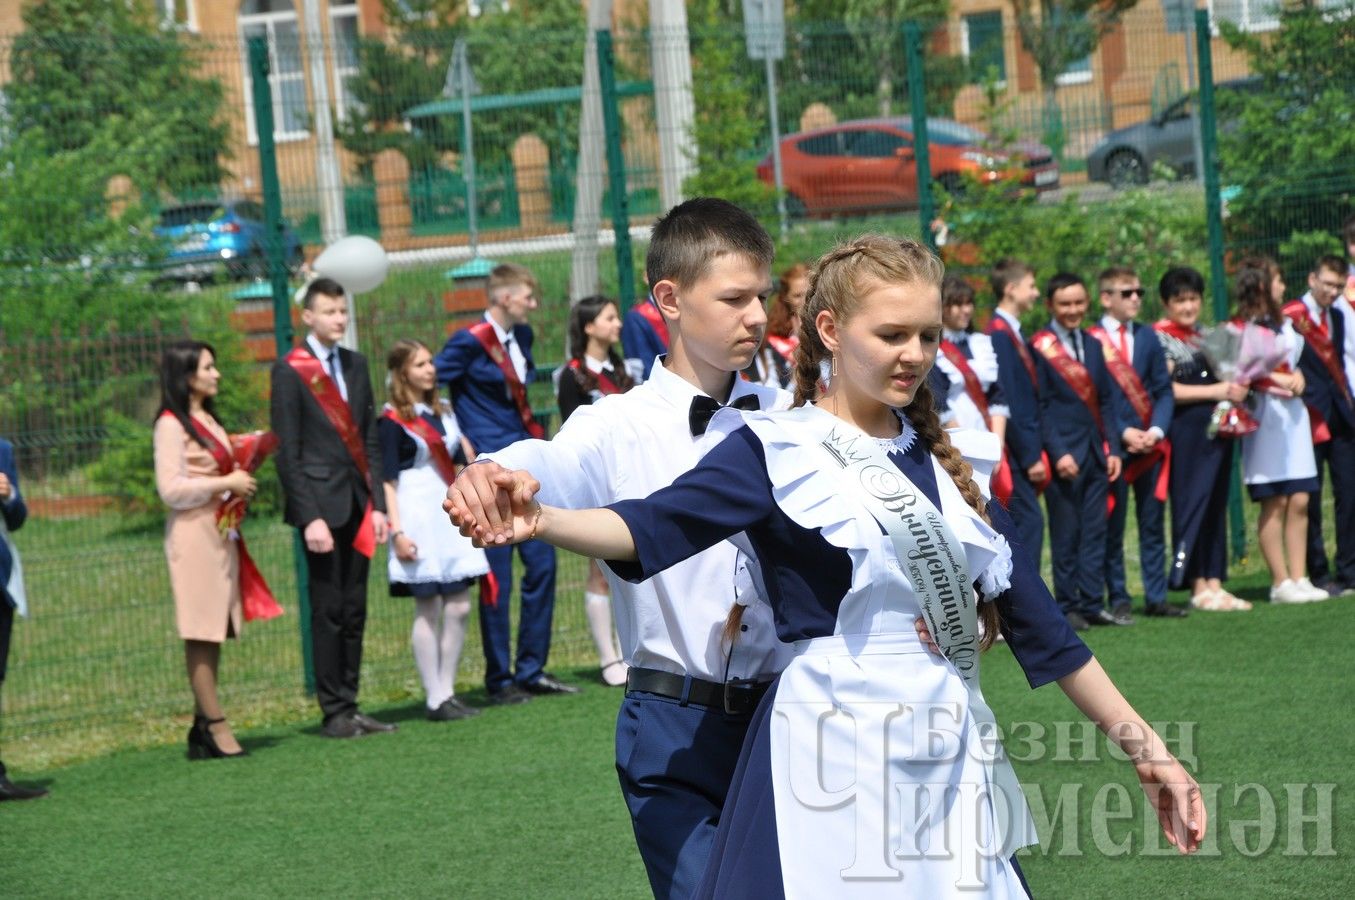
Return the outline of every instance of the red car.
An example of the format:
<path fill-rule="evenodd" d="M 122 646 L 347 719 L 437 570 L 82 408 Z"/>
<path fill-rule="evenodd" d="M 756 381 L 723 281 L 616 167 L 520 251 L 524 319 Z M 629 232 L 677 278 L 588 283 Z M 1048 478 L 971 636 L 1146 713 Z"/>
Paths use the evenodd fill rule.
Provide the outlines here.
<path fill-rule="evenodd" d="M 794 216 L 916 207 L 918 200 L 917 172 L 910 118 L 884 118 L 847 121 L 827 128 L 788 135 L 780 142 L 788 213 Z M 962 186 L 964 172 L 989 181 L 1012 178 L 1041 192 L 1059 186 L 1059 167 L 1048 147 L 1033 143 L 1021 143 L 998 149 L 984 133 L 950 119 L 928 118 L 930 164 L 934 181 L 954 192 Z M 775 185 L 770 154 L 757 166 L 758 177 L 768 185 Z"/>

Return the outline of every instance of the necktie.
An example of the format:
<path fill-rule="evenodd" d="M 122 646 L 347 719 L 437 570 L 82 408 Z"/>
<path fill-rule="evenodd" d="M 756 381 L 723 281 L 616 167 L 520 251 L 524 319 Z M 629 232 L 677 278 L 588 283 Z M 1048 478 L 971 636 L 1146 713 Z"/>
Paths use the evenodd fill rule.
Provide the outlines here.
<path fill-rule="evenodd" d="M 1069 335 L 1069 343 L 1071 344 L 1075 358 L 1079 363 L 1083 362 L 1083 357 L 1079 331 L 1074 330 L 1070 330 Z"/>
<path fill-rule="evenodd" d="M 967 334 L 962 334 L 957 336 L 954 342 L 957 347 L 966 358 L 972 358 L 972 354 L 969 347 Z"/>
<path fill-rule="evenodd" d="M 1326 308 L 1321 309 L 1321 327 L 1324 332 L 1330 334 L 1328 312 Z"/>
<path fill-rule="evenodd" d="M 689 426 L 691 433 L 694 437 L 704 434 L 712 417 L 722 406 L 719 402 L 708 396 L 698 395 L 692 398 L 689 413 Z M 759 404 L 756 394 L 747 394 L 732 401 L 728 406 L 743 410 L 759 410 Z"/>
<path fill-rule="evenodd" d="M 1119 350 L 1122 358 L 1127 361 L 1131 358 L 1127 343 L 1128 324 L 1121 324 L 1118 333 Z"/>

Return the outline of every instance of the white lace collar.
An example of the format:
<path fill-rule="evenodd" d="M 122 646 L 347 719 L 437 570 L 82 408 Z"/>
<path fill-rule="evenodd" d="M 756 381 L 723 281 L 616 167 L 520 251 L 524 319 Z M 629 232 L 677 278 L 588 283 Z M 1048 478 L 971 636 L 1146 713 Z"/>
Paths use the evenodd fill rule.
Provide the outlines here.
<path fill-rule="evenodd" d="M 917 431 L 901 408 L 892 410 L 899 419 L 901 427 L 900 435 L 892 438 L 873 438 L 880 447 L 887 453 L 906 453 L 911 449 L 917 438 Z"/>

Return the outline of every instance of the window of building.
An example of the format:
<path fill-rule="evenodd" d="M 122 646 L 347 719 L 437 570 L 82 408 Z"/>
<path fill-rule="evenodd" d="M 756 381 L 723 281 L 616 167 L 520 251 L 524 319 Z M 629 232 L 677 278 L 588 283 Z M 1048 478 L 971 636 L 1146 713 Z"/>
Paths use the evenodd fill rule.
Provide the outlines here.
<path fill-rule="evenodd" d="M 1006 74 L 1003 35 L 1003 19 L 1001 11 L 991 11 L 962 16 L 961 22 L 962 52 L 968 61 L 973 81 L 980 84 L 992 76 L 999 84 L 1006 82 Z"/>
<path fill-rule="evenodd" d="M 358 72 L 358 41 L 359 37 L 357 0 L 330 0 L 329 6 L 330 24 L 330 52 L 335 90 L 334 104 L 339 120 L 343 122 L 348 111 L 357 105 L 350 86 Z"/>
<path fill-rule="evenodd" d="M 306 84 L 298 20 L 292 0 L 243 0 L 238 19 L 243 57 L 247 132 L 250 143 L 257 143 L 258 137 L 253 105 L 252 83 L 248 59 L 248 41 L 260 36 L 267 40 L 270 60 L 269 82 L 274 118 L 274 139 L 278 141 L 296 140 L 308 137 L 310 119 L 307 107 Z"/>
<path fill-rule="evenodd" d="M 156 0 L 156 7 L 163 27 L 195 32 L 198 30 L 195 0 Z"/>

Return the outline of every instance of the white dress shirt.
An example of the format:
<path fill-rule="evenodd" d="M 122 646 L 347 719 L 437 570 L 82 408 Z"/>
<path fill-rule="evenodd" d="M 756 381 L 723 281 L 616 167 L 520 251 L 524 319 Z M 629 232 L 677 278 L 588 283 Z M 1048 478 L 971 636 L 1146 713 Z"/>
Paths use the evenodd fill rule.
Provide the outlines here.
<path fill-rule="evenodd" d="M 1076 361 L 1080 363 L 1085 363 L 1085 346 L 1082 341 L 1084 337 L 1080 328 L 1071 330 L 1065 328 L 1056 321 L 1051 321 L 1048 326 L 1060 340 L 1068 354 Z"/>
<path fill-rule="evenodd" d="M 552 441 L 528 440 L 482 456 L 510 469 L 527 469 L 543 484 L 538 498 L 545 503 L 574 509 L 598 507 L 620 500 L 646 497 L 694 467 L 717 437 L 692 437 L 687 418 L 692 399 L 703 392 L 664 367 L 659 359 L 647 381 L 623 394 L 611 395 L 576 410 Z M 738 592 L 747 589 L 748 577 L 738 578 L 738 568 L 746 558 L 727 540 L 636 585 L 617 579 L 604 565 L 615 600 L 614 610 L 622 654 L 629 664 L 722 683 L 731 678 L 764 678 L 779 672 L 790 658 L 790 648 L 777 639 L 770 607 L 756 602 L 747 609 L 731 658 L 727 659 L 720 631 Z M 735 377 L 730 400 L 755 393 L 763 409 L 787 408 L 791 395 Z"/>
<path fill-rule="evenodd" d="M 526 384 L 527 364 L 525 355 L 514 338 L 511 329 L 505 330 L 487 311 L 484 317 L 491 324 L 500 343 L 506 350 L 520 383 Z"/>
<path fill-rule="evenodd" d="M 342 363 L 338 355 L 339 348 L 337 344 L 331 348 L 325 348 L 318 340 L 313 333 L 307 335 L 306 341 L 312 352 L 321 363 L 325 371 L 335 381 L 344 401 L 348 402 L 348 391 L 344 377 Z M 332 366 L 330 361 L 332 353 L 334 361 Z"/>
<path fill-rule="evenodd" d="M 1000 308 L 994 310 L 995 314 L 1002 317 L 1008 324 L 1016 335 L 1018 339 L 1023 339 L 1020 320 Z"/>

